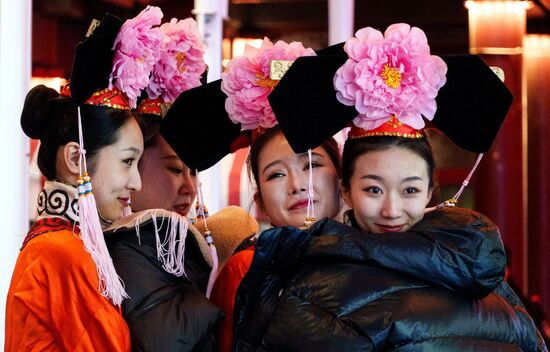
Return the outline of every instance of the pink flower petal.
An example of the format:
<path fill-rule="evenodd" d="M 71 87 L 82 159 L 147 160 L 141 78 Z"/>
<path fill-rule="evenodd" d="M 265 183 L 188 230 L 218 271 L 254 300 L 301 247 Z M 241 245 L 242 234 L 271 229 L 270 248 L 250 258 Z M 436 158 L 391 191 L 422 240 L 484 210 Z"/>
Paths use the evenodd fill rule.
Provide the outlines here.
<path fill-rule="evenodd" d="M 244 56 L 237 57 L 231 60 L 222 76 L 221 90 L 228 96 L 225 103 L 226 111 L 234 123 L 240 123 L 243 129 L 254 129 L 258 127 L 269 128 L 276 124 L 276 119 L 267 99 L 277 82 L 269 80 L 270 63 L 272 59 L 289 60 L 295 60 L 298 56 L 315 55 L 314 51 L 310 48 L 304 48 L 302 44 L 298 42 L 287 43 L 280 41 L 274 44 L 265 37 L 260 48 L 246 47 Z"/>
<path fill-rule="evenodd" d="M 336 97 L 342 104 L 354 106 L 359 113 L 354 122 L 357 126 L 368 129 L 378 127 L 392 115 L 397 116 L 412 127 L 419 128 L 424 126 L 423 116 L 429 119 L 433 118 L 436 108 L 435 98 L 439 89 L 445 84 L 447 67 L 441 58 L 431 55 L 425 34 L 421 29 L 401 23 L 388 26 L 384 34 L 370 27 L 357 31 L 355 37 L 346 42 L 344 48 L 349 57 L 345 64 L 335 73 L 334 86 L 337 92 Z"/>

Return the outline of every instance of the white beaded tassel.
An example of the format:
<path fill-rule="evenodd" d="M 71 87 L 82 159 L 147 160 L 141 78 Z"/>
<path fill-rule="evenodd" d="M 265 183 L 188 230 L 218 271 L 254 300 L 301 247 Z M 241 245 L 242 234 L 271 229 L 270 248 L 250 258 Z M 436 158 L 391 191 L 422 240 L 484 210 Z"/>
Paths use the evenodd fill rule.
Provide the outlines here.
<path fill-rule="evenodd" d="M 309 164 L 308 181 L 308 198 L 307 211 L 304 225 L 307 228 L 311 226 L 316 220 L 315 215 L 314 195 L 313 188 L 313 179 L 312 156 L 312 150 L 308 148 L 308 160 Z"/>
<path fill-rule="evenodd" d="M 198 205 L 197 214 L 198 219 L 202 218 L 203 223 L 204 221 L 205 234 L 204 232 L 205 239 L 210 249 L 213 265 L 209 277 L 206 294 L 206 298 L 210 298 L 211 293 L 214 283 L 216 279 L 218 268 L 218 259 L 217 252 L 212 234 L 207 225 L 207 216 L 205 212 L 205 207 L 203 197 L 202 189 L 202 185 L 199 179 L 199 172 L 200 171 L 196 170 L 196 178 L 197 200 Z"/>

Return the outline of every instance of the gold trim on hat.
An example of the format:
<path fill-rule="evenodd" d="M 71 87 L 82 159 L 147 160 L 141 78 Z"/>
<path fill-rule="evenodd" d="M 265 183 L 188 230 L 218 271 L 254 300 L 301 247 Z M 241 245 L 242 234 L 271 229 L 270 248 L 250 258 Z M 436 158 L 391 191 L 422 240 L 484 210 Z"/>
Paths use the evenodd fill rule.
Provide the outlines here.
<path fill-rule="evenodd" d="M 85 36 L 86 38 L 90 36 L 100 24 L 102 22 L 96 19 L 93 19 L 90 24 Z"/>

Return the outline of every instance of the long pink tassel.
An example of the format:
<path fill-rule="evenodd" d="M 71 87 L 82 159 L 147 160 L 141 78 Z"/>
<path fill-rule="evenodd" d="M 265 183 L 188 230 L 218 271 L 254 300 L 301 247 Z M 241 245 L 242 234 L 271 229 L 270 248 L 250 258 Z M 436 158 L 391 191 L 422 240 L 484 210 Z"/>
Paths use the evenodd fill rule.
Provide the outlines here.
<path fill-rule="evenodd" d="M 80 148 L 80 177 L 78 183 L 79 199 L 78 197 L 79 215 L 79 222 L 81 233 L 81 239 L 87 252 L 89 252 L 96 266 L 99 280 L 99 292 L 111 301 L 114 305 L 120 305 L 124 299 L 129 297 L 125 290 L 124 285 L 122 281 L 116 272 L 113 262 L 109 254 L 104 238 L 94 196 L 93 197 L 91 181 L 87 171 L 81 123 L 80 108 L 78 108 L 78 117 Z"/>
<path fill-rule="evenodd" d="M 210 298 L 213 286 L 217 277 L 218 268 L 219 264 L 217 252 L 216 248 L 214 244 L 214 240 L 211 232 L 208 228 L 207 223 L 204 203 L 201 184 L 199 180 L 199 173 L 196 169 L 197 195 L 197 200 L 198 204 L 197 217 L 198 219 L 202 219 L 204 223 L 205 229 L 204 237 L 210 249 L 213 265 L 209 276 L 209 280 L 207 286 L 206 296 L 208 299 Z"/>

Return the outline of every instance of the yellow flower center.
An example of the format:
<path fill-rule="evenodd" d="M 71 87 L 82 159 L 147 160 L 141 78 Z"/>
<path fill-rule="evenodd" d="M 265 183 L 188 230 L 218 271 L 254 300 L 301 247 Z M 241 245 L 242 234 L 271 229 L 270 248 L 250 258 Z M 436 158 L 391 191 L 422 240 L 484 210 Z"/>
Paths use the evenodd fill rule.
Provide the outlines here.
<path fill-rule="evenodd" d="M 273 88 L 278 84 L 278 81 L 265 77 L 264 76 L 260 74 L 256 74 L 256 76 L 258 79 L 256 82 L 257 85 L 262 87 Z"/>
<path fill-rule="evenodd" d="M 176 57 L 176 61 L 178 69 L 178 70 L 180 73 L 184 73 L 187 69 L 187 67 L 185 65 L 186 60 L 185 55 L 185 53 L 181 52 L 179 52 Z"/>
<path fill-rule="evenodd" d="M 383 68 L 380 74 L 380 75 L 384 80 L 387 86 L 394 89 L 400 87 L 401 75 L 399 72 L 396 68 L 392 67 L 390 63 L 386 63 Z"/>

